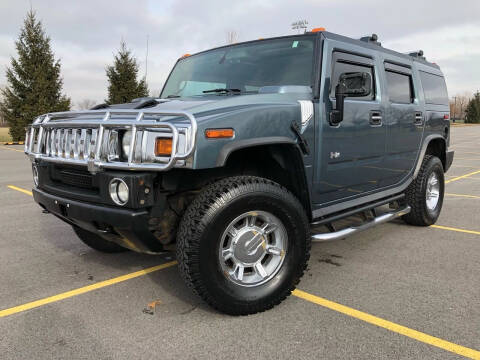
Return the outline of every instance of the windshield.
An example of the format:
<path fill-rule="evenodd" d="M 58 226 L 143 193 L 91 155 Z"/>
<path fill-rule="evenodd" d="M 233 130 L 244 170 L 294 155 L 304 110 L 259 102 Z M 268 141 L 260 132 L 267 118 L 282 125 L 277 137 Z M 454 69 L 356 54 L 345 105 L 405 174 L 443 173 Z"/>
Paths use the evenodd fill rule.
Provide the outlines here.
<path fill-rule="evenodd" d="M 315 38 L 311 36 L 297 36 L 291 38 L 277 39 L 237 45 L 209 51 L 188 57 L 179 61 L 173 70 L 165 85 L 161 95 L 161 98 L 221 94 L 257 93 L 262 86 L 289 85 L 295 85 L 312 86 L 312 80 L 314 44 Z M 230 91 L 224 91 L 220 89 L 230 89 Z"/>

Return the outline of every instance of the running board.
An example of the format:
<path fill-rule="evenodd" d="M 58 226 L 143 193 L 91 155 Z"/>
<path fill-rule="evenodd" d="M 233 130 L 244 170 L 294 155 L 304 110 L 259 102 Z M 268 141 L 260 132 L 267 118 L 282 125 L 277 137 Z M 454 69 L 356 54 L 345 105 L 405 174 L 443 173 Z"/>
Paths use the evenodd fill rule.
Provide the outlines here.
<path fill-rule="evenodd" d="M 383 214 L 374 218 L 374 219 L 363 224 L 355 227 L 349 227 L 338 231 L 327 233 L 323 233 L 312 235 L 312 242 L 319 242 L 335 240 L 344 238 L 348 236 L 361 231 L 366 230 L 377 225 L 390 221 L 394 219 L 402 216 L 409 213 L 411 209 L 410 205 L 403 208 L 392 212 Z"/>

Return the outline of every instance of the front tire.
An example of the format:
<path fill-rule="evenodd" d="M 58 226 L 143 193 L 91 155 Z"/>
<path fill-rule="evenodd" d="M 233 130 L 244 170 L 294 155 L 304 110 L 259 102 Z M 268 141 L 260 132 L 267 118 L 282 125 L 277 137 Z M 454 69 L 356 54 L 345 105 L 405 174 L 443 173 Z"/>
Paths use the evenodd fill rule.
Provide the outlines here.
<path fill-rule="evenodd" d="M 430 226 L 436 222 L 440 214 L 443 203 L 445 183 L 443 166 L 439 158 L 431 155 L 425 155 L 419 172 L 416 178 L 409 186 L 405 194 L 407 203 L 412 208 L 409 214 L 403 216 L 404 221 L 409 224 L 419 226 Z"/>
<path fill-rule="evenodd" d="M 96 234 L 83 229 L 73 225 L 73 230 L 83 243 L 92 248 L 100 252 L 107 253 L 118 253 L 128 251 L 128 249 L 121 246 L 111 241 L 106 240 Z"/>
<path fill-rule="evenodd" d="M 203 191 L 190 205 L 182 218 L 177 236 L 177 257 L 181 274 L 187 284 L 204 300 L 213 307 L 225 313 L 233 315 L 243 315 L 257 313 L 271 308 L 285 299 L 297 285 L 306 267 L 310 252 L 310 241 L 308 221 L 304 209 L 296 197 L 283 187 L 267 179 L 248 176 L 239 176 L 221 180 L 206 187 Z"/>

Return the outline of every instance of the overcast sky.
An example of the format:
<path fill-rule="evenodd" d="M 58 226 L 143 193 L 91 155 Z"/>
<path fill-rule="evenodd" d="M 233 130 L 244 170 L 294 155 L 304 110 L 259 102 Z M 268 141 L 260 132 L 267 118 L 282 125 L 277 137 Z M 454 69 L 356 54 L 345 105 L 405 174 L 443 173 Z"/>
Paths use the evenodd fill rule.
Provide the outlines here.
<path fill-rule="evenodd" d="M 308 20 L 310 28 L 323 26 L 329 31 L 356 38 L 366 34 L 377 33 L 383 45 L 401 52 L 423 49 L 428 60 L 438 63 L 445 73 L 450 95 L 466 92 L 474 92 L 480 88 L 480 0 L 360 0 L 263 0 L 259 1 L 241 0 L 230 1 L 198 0 L 151 0 L 76 1 L 60 0 L 0 0 L 0 86 L 5 84 L 5 70 L 10 62 L 10 56 L 16 56 L 14 44 L 26 13 L 32 5 L 51 39 L 56 58 L 61 59 L 65 93 L 72 98 L 74 104 L 83 99 L 91 99 L 101 103 L 106 98 L 107 88 L 105 72 L 105 66 L 111 63 L 122 37 L 139 60 L 141 77 L 145 72 L 146 39 L 149 34 L 149 48 L 147 80 L 151 91 L 157 95 L 176 59 L 185 53 L 191 53 L 225 44 L 227 30 L 237 31 L 240 41 L 292 34 L 291 23 L 299 18 Z"/>

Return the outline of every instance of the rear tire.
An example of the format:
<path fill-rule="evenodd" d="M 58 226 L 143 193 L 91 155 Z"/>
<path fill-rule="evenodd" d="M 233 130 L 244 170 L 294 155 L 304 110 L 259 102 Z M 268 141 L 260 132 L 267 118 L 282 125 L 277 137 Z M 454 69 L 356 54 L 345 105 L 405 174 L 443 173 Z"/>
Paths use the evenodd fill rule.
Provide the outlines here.
<path fill-rule="evenodd" d="M 125 252 L 129 250 L 111 241 L 106 240 L 99 236 L 93 233 L 78 227 L 73 226 L 73 230 L 83 243 L 92 248 L 100 252 L 107 253 L 116 253 Z"/>
<path fill-rule="evenodd" d="M 310 254 L 310 245 L 309 224 L 303 207 L 294 195 L 278 184 L 266 179 L 248 176 L 239 176 L 222 180 L 207 186 L 197 198 L 190 204 L 181 221 L 177 235 L 177 256 L 180 272 L 187 285 L 211 306 L 218 310 L 231 315 L 243 315 L 256 313 L 269 309 L 283 301 L 295 288 L 303 274 Z"/>
<path fill-rule="evenodd" d="M 404 221 L 409 224 L 419 226 L 430 226 L 436 222 L 440 214 L 443 203 L 445 183 L 444 182 L 444 172 L 442 163 L 439 158 L 431 155 L 425 155 L 419 172 L 415 180 L 409 186 L 405 194 L 407 203 L 411 208 L 411 212 L 403 216 Z"/>

